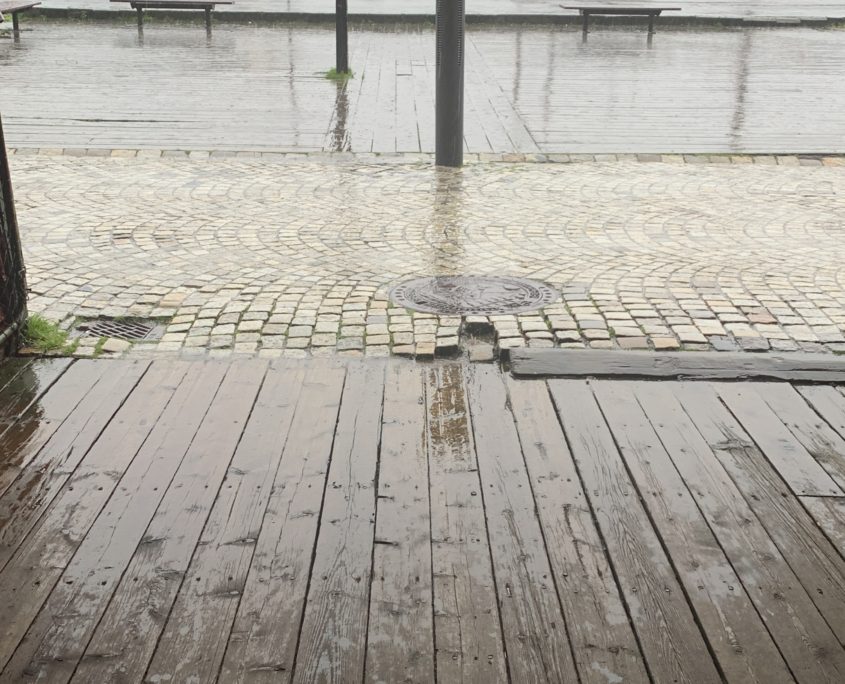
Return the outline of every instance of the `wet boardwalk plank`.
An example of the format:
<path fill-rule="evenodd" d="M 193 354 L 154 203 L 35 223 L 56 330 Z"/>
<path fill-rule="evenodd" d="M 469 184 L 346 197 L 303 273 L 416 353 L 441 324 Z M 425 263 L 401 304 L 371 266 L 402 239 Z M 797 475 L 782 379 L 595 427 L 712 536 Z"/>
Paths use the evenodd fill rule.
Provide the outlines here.
<path fill-rule="evenodd" d="M 21 406 L 0 438 L 0 452 L 16 473 L 0 503 L 0 682 L 55 681 L 373 681 L 507 682 L 614 681 L 840 682 L 845 676 L 845 496 L 834 493 L 845 458 L 845 396 L 836 385 L 800 386 L 787 383 L 508 379 L 494 365 L 314 360 L 220 364 L 208 362 L 36 361 L 0 366 L 0 399 Z"/>
<path fill-rule="evenodd" d="M 196 26 L 150 25 L 141 40 L 127 25 L 34 23 L 19 47 L 3 51 L 4 122 L 10 146 L 54 148 L 146 148 L 183 150 L 409 152 L 434 152 L 435 35 L 430 26 L 353 25 L 350 35 L 350 63 L 355 76 L 343 85 L 323 77 L 333 64 L 334 31 L 326 26 L 291 24 L 272 26 L 217 25 L 210 40 Z M 470 26 L 467 34 L 465 142 L 468 152 L 619 153 L 844 153 L 840 112 L 845 108 L 845 89 L 839 76 L 845 51 L 840 31 L 807 28 L 700 30 L 660 29 L 649 46 L 641 26 L 608 30 L 598 26 L 585 44 L 578 26 Z"/>

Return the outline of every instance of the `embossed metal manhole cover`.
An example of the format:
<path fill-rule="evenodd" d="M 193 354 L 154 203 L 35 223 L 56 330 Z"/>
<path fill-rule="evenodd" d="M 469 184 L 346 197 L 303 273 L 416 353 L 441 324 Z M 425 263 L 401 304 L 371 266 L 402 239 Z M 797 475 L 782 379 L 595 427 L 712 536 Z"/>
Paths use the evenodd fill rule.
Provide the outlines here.
<path fill-rule="evenodd" d="M 441 276 L 415 279 L 395 287 L 390 294 L 390 299 L 400 306 L 418 311 L 444 315 L 488 315 L 518 313 L 541 308 L 557 299 L 559 293 L 541 282 L 522 278 L 502 276 Z"/>
<path fill-rule="evenodd" d="M 128 341 L 136 341 L 156 339 L 161 336 L 162 327 L 154 322 L 120 319 L 97 319 L 84 322 L 76 326 L 76 330 L 87 336 L 115 338 Z"/>

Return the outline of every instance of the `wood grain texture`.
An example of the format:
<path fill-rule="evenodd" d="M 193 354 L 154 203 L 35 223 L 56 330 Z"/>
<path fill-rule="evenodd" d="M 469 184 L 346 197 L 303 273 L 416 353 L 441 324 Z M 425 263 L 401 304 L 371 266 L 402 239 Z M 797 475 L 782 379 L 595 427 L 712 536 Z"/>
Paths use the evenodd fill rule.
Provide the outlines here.
<path fill-rule="evenodd" d="M 381 683 L 433 681 L 435 676 L 432 595 L 430 512 L 426 439 L 425 392 L 421 367 L 401 364 L 388 366 L 385 386 L 381 451 L 380 455 L 369 624 L 366 658 L 365 681 Z"/>
<path fill-rule="evenodd" d="M 770 386 L 755 388 L 758 394 L 787 427 L 811 456 L 837 484 L 845 497 L 845 440 L 823 419 L 791 385 L 778 383 Z"/>
<path fill-rule="evenodd" d="M 320 366 L 309 371 L 305 379 L 268 503 L 221 670 L 222 681 L 272 682 L 289 680 L 293 669 L 299 631 L 308 585 L 344 380 L 344 369 Z"/>
<path fill-rule="evenodd" d="M 523 382 L 511 380 L 507 382 L 511 405 L 517 424 L 522 449 L 535 498 L 552 568 L 567 624 L 581 681 L 605 684 L 618 678 L 626 682 L 648 681 L 648 677 L 640 651 L 588 500 L 544 382 L 540 381 Z"/>
<path fill-rule="evenodd" d="M 707 568 L 703 554 L 695 557 L 696 571 L 714 578 L 720 575 L 725 579 L 722 588 L 714 587 L 712 605 L 724 615 L 724 631 L 708 630 L 712 643 L 722 637 L 738 662 L 746 661 L 747 673 L 737 671 L 732 680 L 768 682 L 796 680 L 807 683 L 826 681 L 831 674 L 818 665 L 811 643 L 822 643 L 835 648 L 836 640 L 777 547 L 693 423 L 673 396 L 671 386 L 659 383 L 637 383 L 628 387 L 648 416 L 665 450 L 663 459 L 649 458 L 649 467 L 662 474 L 675 466 L 724 553 L 722 560 Z M 695 590 L 691 587 L 690 594 L 700 616 Z M 792 667 L 791 675 L 779 653 Z M 690 531 L 690 539 L 702 539 Z M 706 585 L 708 579 L 702 578 L 699 583 Z M 767 559 L 765 563 L 755 562 L 759 558 Z M 775 649 L 772 638 L 781 651 Z"/>
<path fill-rule="evenodd" d="M 651 677 L 658 681 L 699 683 L 720 681 L 721 677 L 712 660 L 705 640 L 699 629 L 669 560 L 629 477 L 612 435 L 586 382 L 575 380 L 549 380 L 550 391 L 584 485 L 588 492 L 635 629 L 639 637 Z"/>
<path fill-rule="evenodd" d="M 820 528 L 824 531 L 835 548 L 845 557 L 845 498 L 821 497 L 801 497 L 801 501 Z"/>
<path fill-rule="evenodd" d="M 477 365 L 470 369 L 467 384 L 474 434 L 502 625 L 511 681 L 540 682 L 575 681 L 577 676 L 566 623 L 557 594 L 541 528 L 536 516 L 536 506 L 527 474 L 513 417 L 509 409 L 505 385 L 501 376 L 492 366 Z"/>
<path fill-rule="evenodd" d="M 845 382 L 845 360 L 826 354 L 753 354 L 726 352 L 715 354 L 711 352 L 653 353 L 606 350 L 514 349 L 511 354 L 512 371 L 516 377 L 538 376 L 641 378 L 688 378 L 718 380 L 766 379 L 796 381 Z"/>
<path fill-rule="evenodd" d="M 62 679 L 70 676 L 110 598 L 183 458 L 227 370 L 223 364 L 200 364 L 181 385 L 149 437 L 122 476 L 118 475 L 119 484 L 103 508 L 103 502 L 91 503 L 83 492 L 68 501 L 64 494 L 55 511 L 47 515 L 56 522 L 30 536 L 0 576 L 0 594 L 4 601 L 0 610 L 0 664 L 5 665 L 0 682 L 19 682 L 25 673 L 48 672 Z M 66 527 L 61 514 L 72 514 L 77 521 L 77 529 Z M 72 662 L 66 667 L 60 659 L 71 654 Z M 91 517 L 97 518 L 86 531 L 85 525 Z"/>
<path fill-rule="evenodd" d="M 772 539 L 809 596 L 840 642 L 845 643 L 845 566 L 842 558 L 770 463 L 757 447 L 736 419 L 721 402 L 714 387 L 696 383 L 681 383 L 672 386 L 673 392 L 743 496 Z M 837 661 L 842 652 L 821 648 L 815 649 L 823 667 L 838 671 Z"/>
<path fill-rule="evenodd" d="M 376 483 L 380 438 L 385 366 L 380 363 L 349 367 L 336 431 L 323 506 L 322 519 L 296 659 L 294 682 L 357 682 L 363 679 L 366 646 L 370 582 L 372 571 L 372 551 L 375 528 Z"/>
<path fill-rule="evenodd" d="M 508 681 L 483 504 L 463 368 L 460 364 L 450 364 L 427 371 L 426 403 L 431 506 L 432 562 L 434 585 L 434 627 L 438 681 L 486 684 Z"/>
<path fill-rule="evenodd" d="M 199 541 L 145 677 L 147 681 L 178 681 L 215 682 L 221 664 L 272 488 L 304 378 L 304 370 L 275 367 L 268 371 Z"/>
<path fill-rule="evenodd" d="M 721 399 L 794 492 L 799 495 L 826 496 L 841 496 L 845 494 L 827 472 L 813 457 L 764 400 L 753 385 L 726 383 L 714 384 Z M 764 390 L 770 392 L 776 391 L 777 385 Z"/>

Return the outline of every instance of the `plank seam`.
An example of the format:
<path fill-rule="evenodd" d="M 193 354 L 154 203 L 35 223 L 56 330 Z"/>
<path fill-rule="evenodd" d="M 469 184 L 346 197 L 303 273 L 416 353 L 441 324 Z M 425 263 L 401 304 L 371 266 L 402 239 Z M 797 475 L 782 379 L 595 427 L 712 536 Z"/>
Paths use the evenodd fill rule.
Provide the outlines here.
<path fill-rule="evenodd" d="M 132 554 L 132 555 L 121 572 L 119 578 L 115 584 L 110 596 L 101 614 L 92 629 L 89 637 L 84 644 L 84 648 L 80 649 L 81 654 L 68 680 L 72 680 L 82 662 L 84 655 L 97 632 L 102 621 L 108 613 L 115 595 L 131 565 L 131 560 L 137 552 L 138 547 L 143 543 L 143 534 L 141 539 Z M 228 370 L 216 388 L 214 395 L 210 400 L 203 414 L 202 420 L 198 423 L 197 428 L 183 454 L 178 465 L 174 470 L 173 474 L 169 480 L 167 486 L 162 496 L 145 529 L 144 535 L 146 533 L 160 507 L 166 493 L 172 484 L 183 462 L 185 457 L 189 452 L 191 447 L 202 424 L 205 420 L 212 405 L 219 392 L 219 390 L 228 374 Z M 75 552 L 68 563 L 67 568 L 73 561 L 81 545 L 80 545 Z M 94 522 L 99 518 L 105 508 L 105 506 L 100 512 Z M 58 582 L 62 579 L 60 574 Z"/>
<path fill-rule="evenodd" d="M 701 635 L 713 663 L 722 681 L 728 681 L 722 666 L 717 657 L 708 635 L 696 611 L 673 558 L 664 540 L 642 493 L 624 456 L 620 445 L 601 404 L 590 382 L 586 382 L 601 415 L 629 481 L 646 516 L 666 558 L 678 586 L 684 598 L 693 620 Z"/>
<path fill-rule="evenodd" d="M 474 425 L 473 403 L 469 398 L 469 393 L 466 393 L 467 399 L 467 411 L 469 424 L 468 428 L 473 432 L 473 451 L 475 455 L 475 464 L 477 469 L 484 523 L 485 533 L 487 537 L 487 546 L 497 610 L 497 616 L 499 624 L 507 680 L 508 684 L 513 684 L 509 656 L 502 615 L 502 604 L 499 589 L 499 581 L 496 575 L 496 569 L 493 554 L 492 542 L 489 529 L 486 497 L 482 473 L 479 463 L 478 442 L 475 438 Z"/>
<path fill-rule="evenodd" d="M 295 675 L 299 652 L 299 647 L 306 611 L 306 603 L 309 595 L 316 555 L 324 508 L 329 475 L 334 454 L 334 449 L 337 437 L 341 411 L 348 375 L 346 369 L 342 367 L 343 371 L 343 380 L 338 397 L 333 433 L 323 480 L 323 489 L 311 553 L 311 557 L 309 561 L 308 578 L 304 589 L 302 610 L 300 612 L 296 641 L 293 650 L 293 657 L 290 670 L 290 677 L 288 681 L 292 681 Z"/>
<path fill-rule="evenodd" d="M 557 405 L 554 395 L 546 380 L 543 380 L 551 401 L 568 449 L 572 455 L 572 462 L 579 481 L 580 486 L 584 494 L 585 501 L 589 509 L 592 522 L 601 541 L 602 549 L 607 561 L 630 627 L 639 651 L 640 656 L 650 682 L 656 682 L 642 645 L 641 639 L 630 611 L 627 598 L 621 584 L 613 558 L 609 552 L 604 533 L 599 524 L 592 501 L 589 495 L 589 491 L 584 481 L 571 441 L 560 414 L 561 407 Z"/>
<path fill-rule="evenodd" d="M 728 565 L 742 588 L 750 604 L 790 674 L 796 682 L 801 680 L 796 675 L 788 659 L 770 628 L 769 624 L 764 618 L 756 602 L 752 599 L 751 592 L 747 586 L 745 581 L 727 552 L 707 516 L 701 507 L 697 498 L 691 490 L 689 485 L 677 466 L 670 450 L 664 442 L 658 430 L 651 427 L 661 446 L 666 452 L 672 465 L 716 543 Z M 687 412 L 682 402 L 678 401 L 681 410 L 687 417 L 690 424 L 701 438 L 703 443 L 711 453 L 717 467 L 726 474 L 727 478 L 731 481 L 741 498 L 748 503 L 733 479 L 715 455 L 693 419 Z M 774 547 L 780 552 L 779 548 L 755 510 L 748 505 L 749 510 L 765 532 L 767 537 Z M 652 420 L 635 390 L 634 395 L 640 409 L 649 422 L 653 426 Z M 803 586 L 799 579 L 799 585 Z"/>

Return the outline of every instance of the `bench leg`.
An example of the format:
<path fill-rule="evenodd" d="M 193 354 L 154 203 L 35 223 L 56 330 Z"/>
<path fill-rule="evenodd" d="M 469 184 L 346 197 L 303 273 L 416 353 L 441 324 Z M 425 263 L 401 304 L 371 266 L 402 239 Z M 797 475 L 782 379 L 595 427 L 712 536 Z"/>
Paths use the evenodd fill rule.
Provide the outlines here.
<path fill-rule="evenodd" d="M 205 15 L 206 27 L 207 33 L 211 33 L 212 26 L 211 19 L 211 8 L 205 8 Z"/>
<path fill-rule="evenodd" d="M 138 7 L 136 10 L 137 16 L 137 20 L 139 32 L 143 32 L 143 12 L 142 8 Z"/>
<path fill-rule="evenodd" d="M 19 34 L 19 17 L 17 12 L 12 13 L 13 31 L 15 35 Z"/>
<path fill-rule="evenodd" d="M 582 12 L 582 19 L 583 17 L 582 26 L 582 30 L 584 34 L 587 34 L 588 32 L 589 17 L 589 13 Z"/>
<path fill-rule="evenodd" d="M 654 23 L 655 15 L 650 13 L 649 18 L 648 34 L 651 35 L 654 33 Z"/>

